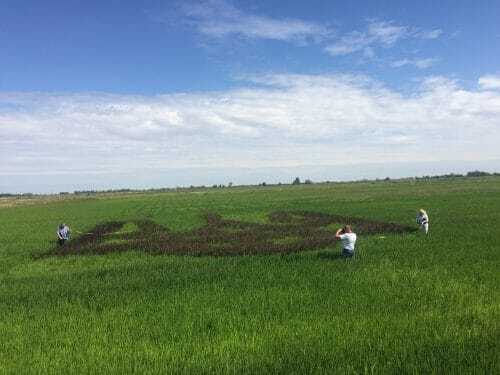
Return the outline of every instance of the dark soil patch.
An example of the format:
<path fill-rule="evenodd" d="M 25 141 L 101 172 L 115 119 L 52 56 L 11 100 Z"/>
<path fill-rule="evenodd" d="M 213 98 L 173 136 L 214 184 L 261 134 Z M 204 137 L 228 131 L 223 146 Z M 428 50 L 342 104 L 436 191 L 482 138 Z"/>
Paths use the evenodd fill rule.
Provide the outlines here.
<path fill-rule="evenodd" d="M 392 223 L 388 223 L 361 218 L 327 214 L 317 212 L 293 211 L 291 212 L 274 212 L 269 215 L 269 223 L 254 223 L 225 219 L 214 213 L 206 213 L 206 226 L 189 231 L 181 232 L 169 231 L 166 227 L 149 220 L 140 220 L 124 222 L 116 221 L 99 224 L 88 233 L 72 240 L 62 247 L 58 247 L 44 255 L 95 254 L 102 254 L 125 251 L 133 249 L 155 254 L 223 255 L 263 254 L 274 253 L 287 253 L 324 248 L 332 245 L 335 240 L 335 233 L 326 226 L 335 223 L 351 224 L 356 233 L 361 236 L 378 234 L 405 233 L 416 231 L 413 227 Z M 133 223 L 138 228 L 134 231 L 119 231 L 128 223 Z"/>

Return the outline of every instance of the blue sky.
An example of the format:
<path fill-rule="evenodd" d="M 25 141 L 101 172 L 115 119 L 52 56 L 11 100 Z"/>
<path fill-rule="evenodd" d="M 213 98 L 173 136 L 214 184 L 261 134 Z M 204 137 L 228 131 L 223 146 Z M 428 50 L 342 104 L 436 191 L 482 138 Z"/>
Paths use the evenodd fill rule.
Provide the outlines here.
<path fill-rule="evenodd" d="M 500 169 L 500 119 L 500 1 L 225 1 L 1 1 L 0 8 L 0 191 L 30 191 L 55 192 L 59 190 L 132 186 L 140 187 L 233 182 L 259 182 L 259 171 L 282 169 L 281 178 L 304 172 L 310 166 L 322 166 L 322 172 L 305 176 L 315 179 L 336 179 L 327 172 L 330 165 L 348 171 L 355 165 L 360 178 L 390 171 L 380 171 L 371 163 L 394 164 L 393 176 L 412 174 L 401 163 L 447 166 L 472 165 Z"/>

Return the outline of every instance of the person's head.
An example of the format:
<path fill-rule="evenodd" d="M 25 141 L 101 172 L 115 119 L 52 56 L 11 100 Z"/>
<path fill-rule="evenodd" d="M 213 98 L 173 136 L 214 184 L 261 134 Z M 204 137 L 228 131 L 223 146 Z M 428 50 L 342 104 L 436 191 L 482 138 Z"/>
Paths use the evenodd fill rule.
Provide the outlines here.
<path fill-rule="evenodd" d="M 426 211 L 425 210 L 421 208 L 419 211 L 419 214 L 422 216 L 427 215 Z"/>
<path fill-rule="evenodd" d="M 350 225 L 345 225 L 343 229 L 343 232 L 346 233 L 352 233 L 352 229 Z"/>
<path fill-rule="evenodd" d="M 66 224 L 62 223 L 59 225 L 59 229 L 63 229 L 65 225 Z"/>

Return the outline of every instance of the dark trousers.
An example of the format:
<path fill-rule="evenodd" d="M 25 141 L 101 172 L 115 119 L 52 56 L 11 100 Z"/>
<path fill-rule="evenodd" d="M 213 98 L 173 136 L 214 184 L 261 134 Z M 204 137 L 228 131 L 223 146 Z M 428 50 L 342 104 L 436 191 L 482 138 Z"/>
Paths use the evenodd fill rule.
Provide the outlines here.
<path fill-rule="evenodd" d="M 343 249 L 342 254 L 343 257 L 353 257 L 354 255 L 354 250 Z"/>
<path fill-rule="evenodd" d="M 59 246 L 63 246 L 65 244 L 66 240 L 67 239 L 62 239 L 58 238 L 58 242 Z"/>

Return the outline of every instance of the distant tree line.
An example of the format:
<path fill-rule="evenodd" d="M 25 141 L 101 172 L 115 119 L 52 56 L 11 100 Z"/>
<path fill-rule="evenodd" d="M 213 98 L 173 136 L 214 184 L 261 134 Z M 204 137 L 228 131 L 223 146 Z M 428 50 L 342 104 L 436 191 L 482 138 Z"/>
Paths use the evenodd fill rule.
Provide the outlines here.
<path fill-rule="evenodd" d="M 204 185 L 196 186 L 192 185 L 188 187 L 162 188 L 138 189 L 123 188 L 119 189 L 97 190 L 76 190 L 72 193 L 79 196 L 83 195 L 87 196 L 106 193 L 134 193 L 153 192 L 157 193 L 166 192 L 190 192 L 196 190 L 216 189 L 231 188 L 236 186 L 230 181 L 227 185 L 221 184 L 214 184 L 209 187 Z M 490 173 L 483 171 L 475 170 L 462 174 L 452 173 L 440 175 L 434 175 L 418 176 L 406 178 L 399 178 L 394 180 L 418 180 L 441 179 L 468 178 L 492 176 L 500 176 L 499 172 Z M 24 198 L 28 198 L 38 196 L 43 194 L 24 193 L 20 194 L 6 193 L 0 193 L 0 198 L 7 198 L 11 197 Z M 297 177 L 289 184 L 294 185 L 309 185 L 314 183 L 311 179 L 305 179 L 303 183 L 300 178 Z M 287 185 L 285 183 L 280 182 L 273 184 L 262 182 L 257 185 L 238 185 L 242 187 L 246 186 L 250 187 L 261 186 L 259 187 Z M 393 180 L 387 176 L 386 178 L 372 180 L 364 179 L 350 182 L 390 181 Z M 63 196 L 72 194 L 70 192 L 62 191 L 58 195 Z M 324 181 L 319 183 L 325 183 L 329 184 L 336 183 L 345 183 L 343 182 Z"/>
<path fill-rule="evenodd" d="M 19 194 L 7 193 L 0 193 L 0 198 L 17 197 L 22 197 L 26 198 L 33 197 L 36 195 L 32 193 L 23 193 Z"/>
<path fill-rule="evenodd" d="M 476 170 L 474 171 L 470 171 L 465 174 L 459 174 L 453 173 L 441 175 L 427 176 L 415 177 L 413 178 L 417 180 L 426 179 L 449 179 L 467 177 L 475 177 L 496 176 L 500 176 L 500 173 L 497 172 L 491 173 L 483 171 Z"/>

